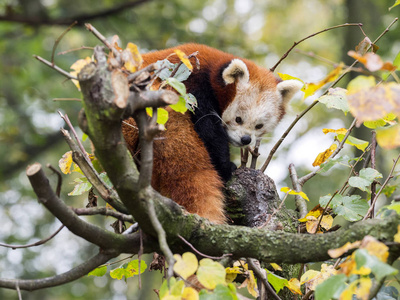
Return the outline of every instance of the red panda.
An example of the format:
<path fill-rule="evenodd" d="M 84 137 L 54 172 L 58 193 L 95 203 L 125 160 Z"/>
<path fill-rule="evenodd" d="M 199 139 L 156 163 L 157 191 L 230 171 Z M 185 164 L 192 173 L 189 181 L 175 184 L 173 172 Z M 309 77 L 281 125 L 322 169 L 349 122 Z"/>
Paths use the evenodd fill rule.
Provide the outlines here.
<path fill-rule="evenodd" d="M 154 142 L 154 161 L 152 186 L 163 195 L 169 197 L 192 213 L 196 213 L 215 223 L 225 223 L 222 187 L 224 182 L 228 181 L 235 167 L 230 161 L 229 144 L 240 147 L 254 145 L 256 139 L 274 129 L 285 113 L 286 105 L 295 93 L 301 88 L 302 84 L 297 80 L 278 81 L 270 70 L 258 66 L 252 62 L 204 45 L 194 44 L 186 44 L 177 47 L 143 54 L 144 66 L 166 58 L 173 63 L 179 62 L 179 57 L 172 55 L 177 48 L 188 55 L 198 51 L 197 57 L 200 63 L 200 70 L 195 69 L 184 83 L 188 91 L 196 97 L 198 105 L 192 113 L 188 112 L 183 115 L 169 110 L 170 114 L 166 129 Z M 138 151 L 138 134 L 134 127 L 123 125 L 123 133 L 131 153 Z"/>

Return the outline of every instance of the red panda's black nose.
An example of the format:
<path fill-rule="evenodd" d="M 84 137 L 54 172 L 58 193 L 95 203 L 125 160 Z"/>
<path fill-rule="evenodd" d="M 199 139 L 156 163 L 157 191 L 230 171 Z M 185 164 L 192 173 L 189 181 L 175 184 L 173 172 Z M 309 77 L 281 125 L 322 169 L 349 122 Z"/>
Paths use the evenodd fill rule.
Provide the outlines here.
<path fill-rule="evenodd" d="M 241 142 L 243 145 L 247 145 L 250 144 L 251 140 L 251 137 L 249 135 L 245 135 L 241 137 Z"/>

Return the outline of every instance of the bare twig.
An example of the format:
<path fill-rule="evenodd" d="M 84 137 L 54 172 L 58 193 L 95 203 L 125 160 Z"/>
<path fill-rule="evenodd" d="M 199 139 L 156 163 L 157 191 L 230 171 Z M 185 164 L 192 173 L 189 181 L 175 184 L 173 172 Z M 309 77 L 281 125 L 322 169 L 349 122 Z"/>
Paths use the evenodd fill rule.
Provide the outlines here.
<path fill-rule="evenodd" d="M 246 167 L 248 161 L 249 151 L 248 147 L 244 148 L 246 149 L 240 148 L 241 154 L 241 163 L 240 167 L 242 168 Z"/>
<path fill-rule="evenodd" d="M 154 205 L 153 200 L 150 196 L 147 202 L 148 214 L 153 227 L 156 231 L 160 248 L 162 251 L 167 261 L 169 266 L 167 274 L 168 279 L 172 277 L 173 275 L 173 265 L 175 264 L 175 260 L 173 256 L 173 254 L 168 245 L 166 237 L 166 234 L 159 220 L 158 220 Z M 151 190 L 151 187 L 148 187 L 147 190 Z"/>
<path fill-rule="evenodd" d="M 265 287 L 268 291 L 273 297 L 273 298 L 277 300 L 281 300 L 281 298 L 277 295 L 275 291 L 270 285 L 268 282 L 266 275 L 263 274 L 261 269 L 252 258 L 246 258 L 246 262 L 247 261 L 250 268 L 257 276 L 263 283 Z"/>
<path fill-rule="evenodd" d="M 254 149 L 255 150 L 253 150 L 249 148 L 248 149 L 250 152 L 252 156 L 251 164 L 250 167 L 251 169 L 255 169 L 256 167 L 257 158 L 258 158 L 260 154 L 258 152 L 261 140 L 262 139 L 257 139 L 256 142 Z"/>
<path fill-rule="evenodd" d="M 118 59 L 119 55 L 120 57 L 120 52 L 108 42 L 106 38 L 93 26 L 90 24 L 85 24 L 85 27 L 97 37 L 107 48 L 113 52 L 114 56 Z"/>
<path fill-rule="evenodd" d="M 53 46 L 51 58 L 51 62 L 53 67 L 54 67 L 54 58 L 56 49 L 61 40 L 65 35 L 67 33 L 77 24 L 77 21 L 75 21 L 65 30 L 64 31 L 56 40 Z"/>
<path fill-rule="evenodd" d="M 3 247 L 14 249 L 28 248 L 38 246 L 44 244 L 50 240 L 58 234 L 65 226 L 66 225 L 63 225 L 59 227 L 56 232 L 55 232 L 50 236 L 37 242 L 25 245 L 12 245 L 0 243 L 0 246 Z"/>
<path fill-rule="evenodd" d="M 331 197 L 330 199 L 324 208 L 322 212 L 320 217 L 319 218 L 314 234 L 316 234 L 318 231 L 318 229 L 322 221 L 324 215 L 326 211 L 329 206 L 330 202 L 331 202 L 338 192 L 338 189 Z"/>
<path fill-rule="evenodd" d="M 273 72 L 276 68 L 288 55 L 297 45 L 306 40 L 317 35 L 330 30 L 339 28 L 343 27 L 352 26 L 357 26 L 361 28 L 362 24 L 360 23 L 346 23 L 344 24 L 338 25 L 328 28 L 325 29 L 310 35 L 294 43 L 292 46 L 280 59 L 270 70 Z"/>
<path fill-rule="evenodd" d="M 73 76 L 72 75 L 51 62 L 50 62 L 43 58 L 39 56 L 35 55 L 33 57 L 35 58 L 46 65 L 55 70 L 61 74 L 69 79 L 73 80 L 77 80 L 77 78 Z"/>
<path fill-rule="evenodd" d="M 367 213 L 364 217 L 363 220 L 366 220 L 372 212 L 377 200 L 381 193 L 388 183 L 393 177 L 393 173 L 398 162 L 400 158 L 400 154 L 399 154 L 396 159 L 395 159 L 391 170 L 388 176 L 378 192 L 375 196 L 369 209 Z"/>
<path fill-rule="evenodd" d="M 308 212 L 306 200 L 304 199 L 299 195 L 295 195 L 295 201 L 296 207 L 298 211 L 298 217 L 299 219 L 304 218 L 307 214 Z M 297 174 L 295 167 L 293 163 L 292 162 L 289 166 L 289 172 L 293 187 L 296 192 L 301 192 L 301 184 L 299 184 L 299 182 Z"/>
<path fill-rule="evenodd" d="M 71 52 L 83 50 L 92 50 L 93 52 L 94 48 L 95 47 L 82 46 L 81 47 L 73 49 L 71 49 L 57 53 L 57 55 L 64 55 Z"/>
<path fill-rule="evenodd" d="M 49 164 L 47 164 L 47 167 L 53 171 L 57 176 L 58 180 L 57 182 L 56 193 L 56 194 L 59 198 L 61 194 L 62 180 L 62 175 L 59 171 Z"/>
<path fill-rule="evenodd" d="M 121 221 L 127 222 L 134 223 L 134 218 L 130 215 L 124 214 L 109 208 L 105 207 L 92 207 L 88 208 L 71 208 L 76 214 L 81 216 L 84 215 L 90 216 L 91 215 L 99 215 L 110 216 L 115 218 Z"/>
<path fill-rule="evenodd" d="M 219 257 L 206 255 L 207 254 L 202 253 L 199 251 L 190 243 L 184 238 L 180 235 L 178 234 L 177 236 L 186 244 L 196 253 L 201 256 L 204 257 L 216 260 L 219 260 L 229 256 L 231 256 L 231 254 L 223 254 L 223 255 Z"/>
<path fill-rule="evenodd" d="M 64 120 L 71 130 L 76 141 L 80 149 L 82 154 L 89 163 L 90 161 L 90 159 L 79 138 L 76 132 L 74 127 L 70 121 L 67 114 L 63 115 L 62 114 L 59 110 L 58 112 L 59 114 L 63 120 Z"/>

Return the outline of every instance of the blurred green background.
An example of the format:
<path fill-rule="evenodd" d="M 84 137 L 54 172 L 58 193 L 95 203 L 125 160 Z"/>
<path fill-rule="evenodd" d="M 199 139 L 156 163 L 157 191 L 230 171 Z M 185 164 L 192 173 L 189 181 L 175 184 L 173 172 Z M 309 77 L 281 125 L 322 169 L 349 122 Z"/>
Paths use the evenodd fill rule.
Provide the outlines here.
<path fill-rule="evenodd" d="M 73 20 L 80 18 L 96 27 L 107 39 L 118 34 L 122 48 L 129 42 L 136 43 L 143 52 L 168 47 L 187 42 L 202 43 L 255 61 L 264 67 L 272 67 L 294 42 L 328 27 L 348 22 L 364 23 L 363 30 L 373 40 L 399 15 L 400 6 L 388 11 L 394 0 L 297 0 L 293 1 L 253 0 L 143 0 L 114 14 L 111 9 L 133 1 L 101 0 L 0 0 L 0 242 L 12 244 L 26 244 L 48 236 L 61 225 L 37 201 L 25 176 L 25 169 L 28 164 L 38 161 L 44 165 L 48 163 L 56 167 L 61 156 L 69 149 L 58 130 L 65 125 L 57 112 L 67 113 L 73 124 L 77 124 L 76 117 L 82 105 L 76 101 L 54 101 L 53 98 L 80 98 L 80 94 L 71 82 L 33 58 L 34 54 L 50 60 L 54 43 Z M 0 247 L 0 278 L 40 278 L 64 272 L 93 255 L 99 250 L 64 230 L 58 236 L 43 246 L 17 250 Z M 279 186 L 291 186 L 287 176 L 287 165 L 294 162 L 300 176 L 313 169 L 311 164 L 319 152 L 323 151 L 332 143 L 332 138 L 323 134 L 321 128 L 340 128 L 349 124 L 349 120 L 340 113 L 318 105 L 298 124 L 282 146 L 267 172 Z M 348 62 L 347 51 L 353 49 L 364 37 L 358 27 L 346 27 L 326 32 L 306 41 L 297 48 L 302 52 L 294 52 L 278 67 L 277 72 L 290 74 L 308 82 L 320 81 L 334 66 L 305 54 L 311 52 L 335 63 Z M 113 280 L 106 276 L 99 278 L 87 277 L 64 286 L 30 293 L 22 292 L 23 299 L 157 299 L 152 289 L 161 286 L 161 276 L 146 272 L 143 276 L 143 290 L 138 292 L 137 277 L 126 282 Z M 331 193 L 343 184 L 343 180 L 348 174 L 347 169 L 339 169 L 326 176 L 320 176 L 305 187 L 305 191 L 312 200 L 310 206 L 317 203 L 319 197 Z M 101 43 L 80 23 L 64 36 L 55 53 L 83 47 L 92 47 Z M 274 135 L 266 138 L 261 148 L 262 162 L 275 142 L 297 113 L 303 110 L 313 99 L 302 101 L 300 93 L 293 101 L 288 115 L 277 129 Z M 400 49 L 399 27 L 397 23 L 379 42 L 379 54 L 385 59 L 392 61 Z M 55 63 L 66 70 L 77 60 L 91 55 L 91 50 L 81 50 L 55 56 Z M 67 204 L 83 208 L 86 204 L 86 197 L 70 197 L 66 194 L 72 190 L 72 176 L 64 176 L 63 193 L 62 197 Z M 15 291 L 0 289 L 0 299 L 19 299 Z M 110 229 L 111 218 L 93 217 L 89 220 Z M 369 140 L 369 132 L 359 128 L 357 136 Z M 390 163 L 382 160 L 377 163 L 384 173 Z M 48 171 L 54 185 L 57 177 Z M 237 149 L 234 161 L 239 162 Z"/>

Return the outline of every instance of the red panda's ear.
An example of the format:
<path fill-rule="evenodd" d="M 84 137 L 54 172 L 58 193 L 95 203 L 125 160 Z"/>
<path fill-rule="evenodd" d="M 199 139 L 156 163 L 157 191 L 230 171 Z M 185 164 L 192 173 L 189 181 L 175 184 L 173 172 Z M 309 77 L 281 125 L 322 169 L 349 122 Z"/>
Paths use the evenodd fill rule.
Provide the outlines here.
<path fill-rule="evenodd" d="M 241 83 L 248 83 L 249 79 L 249 73 L 248 69 L 246 65 L 242 60 L 238 59 L 233 59 L 225 69 L 223 70 L 222 75 L 224 81 L 226 85 L 231 84 L 236 82 Z"/>
<path fill-rule="evenodd" d="M 282 98 L 284 104 L 288 103 L 290 99 L 294 96 L 294 94 L 302 88 L 303 84 L 303 83 L 297 80 L 286 80 L 282 81 L 277 84 L 277 89 L 280 94 L 281 94 Z"/>

